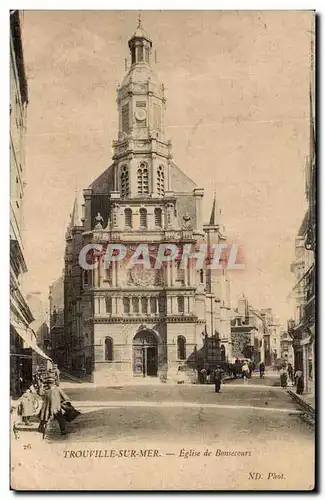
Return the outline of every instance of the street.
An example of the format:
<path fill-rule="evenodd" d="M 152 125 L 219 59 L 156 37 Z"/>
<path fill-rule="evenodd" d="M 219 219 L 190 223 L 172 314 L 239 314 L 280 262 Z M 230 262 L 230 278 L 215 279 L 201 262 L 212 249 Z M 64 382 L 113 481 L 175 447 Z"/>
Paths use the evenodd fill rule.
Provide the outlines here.
<path fill-rule="evenodd" d="M 52 423 L 47 436 L 48 441 L 66 441 L 99 442 L 107 438 L 111 442 L 122 438 L 162 440 L 166 442 L 181 438 L 191 442 L 204 440 L 212 442 L 221 438 L 249 442 L 272 440 L 295 442 L 298 438 L 312 441 L 313 431 L 299 417 L 297 405 L 293 403 L 285 390 L 279 387 L 274 387 L 272 379 L 262 381 L 252 378 L 246 386 L 241 380 L 222 385 L 220 394 L 215 394 L 213 385 L 172 385 L 109 387 L 85 388 L 81 385 L 64 390 L 82 414 L 76 420 L 68 425 L 69 432 L 67 437 L 61 437 L 56 422 Z"/>
<path fill-rule="evenodd" d="M 76 476 L 79 488 L 108 489 L 185 489 L 220 490 L 253 489 L 312 489 L 314 484 L 314 430 L 299 417 L 300 409 L 293 403 L 286 390 L 276 386 L 274 377 L 260 381 L 256 376 L 245 386 L 242 379 L 222 384 L 220 394 L 214 394 L 214 385 L 150 385 L 115 387 L 95 387 L 79 384 L 62 387 L 82 414 L 68 425 L 68 435 L 61 436 L 57 422 L 51 421 L 44 442 L 39 434 L 32 439 L 31 433 L 21 433 L 19 440 L 13 442 L 13 469 L 18 467 L 20 480 L 29 490 L 33 486 L 30 480 L 36 467 L 41 472 L 34 482 L 39 486 L 44 471 L 44 488 L 55 489 L 58 483 L 65 488 L 76 488 Z M 144 462 L 146 474 L 142 474 Z M 29 452 L 23 450 L 27 447 L 31 448 Z M 63 476 L 62 467 L 67 471 Z"/>

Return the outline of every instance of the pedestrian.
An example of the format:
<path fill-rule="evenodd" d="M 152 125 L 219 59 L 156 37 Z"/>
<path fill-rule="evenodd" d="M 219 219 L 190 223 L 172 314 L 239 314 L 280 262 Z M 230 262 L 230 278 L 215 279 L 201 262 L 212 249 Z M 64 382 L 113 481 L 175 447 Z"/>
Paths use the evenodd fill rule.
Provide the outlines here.
<path fill-rule="evenodd" d="M 207 372 L 205 368 L 202 368 L 200 374 L 201 372 L 201 376 L 202 384 L 205 384 L 206 382 Z"/>
<path fill-rule="evenodd" d="M 280 373 L 280 383 L 281 387 L 285 388 L 287 387 L 288 379 L 288 374 L 286 369 L 284 365 L 280 370 L 279 375 Z"/>
<path fill-rule="evenodd" d="M 248 382 L 249 371 L 249 367 L 246 361 L 245 361 L 242 366 L 242 376 L 243 374 L 244 383 L 247 384 Z"/>
<path fill-rule="evenodd" d="M 249 368 L 249 378 L 253 377 L 252 376 L 253 368 L 252 362 L 249 362 L 248 366 Z"/>
<path fill-rule="evenodd" d="M 265 366 L 264 362 L 261 362 L 259 366 L 260 379 L 261 378 L 263 378 L 265 373 Z"/>
<path fill-rule="evenodd" d="M 44 398 L 42 407 L 40 413 L 40 429 L 44 429 L 50 419 L 54 419 L 58 422 L 62 436 L 66 434 L 66 421 L 64 417 L 62 412 L 61 405 L 63 401 L 69 401 L 68 397 L 59 387 L 55 385 L 55 378 L 49 375 L 44 381 Z"/>
<path fill-rule="evenodd" d="M 178 365 L 177 376 L 177 384 L 184 384 L 185 380 L 184 367 L 180 365 L 179 367 Z"/>
<path fill-rule="evenodd" d="M 298 395 L 302 395 L 304 390 L 304 385 L 303 374 L 302 370 L 298 369 L 295 374 L 296 388 L 296 392 Z"/>
<path fill-rule="evenodd" d="M 216 369 L 214 372 L 214 377 L 215 393 L 219 393 L 220 392 L 220 388 L 223 375 L 223 371 L 220 366 L 219 364 L 216 368 Z"/>
<path fill-rule="evenodd" d="M 53 372 L 55 380 L 55 384 L 58 386 L 59 386 L 60 380 L 60 372 L 58 368 L 58 366 L 59 365 L 55 364 L 53 366 Z"/>
<path fill-rule="evenodd" d="M 288 365 L 287 372 L 288 370 L 288 375 L 291 382 L 294 383 L 293 370 L 293 368 L 290 362 Z"/>
<path fill-rule="evenodd" d="M 22 417 L 23 423 L 27 426 L 31 425 L 30 421 L 31 417 L 36 415 L 38 405 L 38 401 L 32 393 L 31 387 L 25 391 L 21 397 L 19 404 L 17 408 L 17 414 Z"/>

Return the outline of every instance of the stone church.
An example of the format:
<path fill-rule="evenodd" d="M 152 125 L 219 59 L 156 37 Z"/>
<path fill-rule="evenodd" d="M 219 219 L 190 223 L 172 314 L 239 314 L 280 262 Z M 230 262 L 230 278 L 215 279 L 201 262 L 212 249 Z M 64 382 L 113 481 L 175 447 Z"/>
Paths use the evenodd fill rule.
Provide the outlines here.
<path fill-rule="evenodd" d="M 140 23 L 128 43 L 131 61 L 130 67 L 117 92 L 118 118 L 117 140 L 113 142 L 112 164 L 84 191 L 82 207 L 76 199 L 66 235 L 64 296 L 65 368 L 72 373 L 86 375 L 97 384 L 127 381 L 134 377 L 157 377 L 164 381 L 175 375 L 180 364 L 195 368 L 231 360 L 231 350 L 229 282 L 225 270 L 208 270 L 205 261 L 203 269 L 197 269 L 193 263 L 183 269 L 179 257 L 166 263 L 161 269 L 146 269 L 140 264 L 128 269 L 123 261 L 111 262 L 109 266 L 100 265 L 92 270 L 86 270 L 79 266 L 79 252 L 88 244 L 100 244 L 104 250 L 107 244 L 119 243 L 132 250 L 140 244 L 148 243 L 150 252 L 150 262 L 154 263 L 158 245 L 172 243 L 181 249 L 187 243 L 198 249 L 199 243 L 212 244 L 225 243 L 224 229 L 220 222 L 220 211 L 215 197 L 208 224 L 203 224 L 202 203 L 204 192 L 173 161 L 171 141 L 165 137 L 164 118 L 166 103 L 164 85 L 159 82 L 151 65 L 152 41 Z"/>

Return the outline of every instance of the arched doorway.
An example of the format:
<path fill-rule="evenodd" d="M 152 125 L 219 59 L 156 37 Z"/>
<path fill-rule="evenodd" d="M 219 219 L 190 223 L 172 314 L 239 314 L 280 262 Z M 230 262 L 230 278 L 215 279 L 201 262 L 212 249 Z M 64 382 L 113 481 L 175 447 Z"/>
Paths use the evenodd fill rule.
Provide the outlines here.
<path fill-rule="evenodd" d="M 149 330 L 144 330 L 137 333 L 133 339 L 133 375 L 146 377 L 147 376 L 158 376 L 158 340 L 156 335 L 153 331 Z"/>

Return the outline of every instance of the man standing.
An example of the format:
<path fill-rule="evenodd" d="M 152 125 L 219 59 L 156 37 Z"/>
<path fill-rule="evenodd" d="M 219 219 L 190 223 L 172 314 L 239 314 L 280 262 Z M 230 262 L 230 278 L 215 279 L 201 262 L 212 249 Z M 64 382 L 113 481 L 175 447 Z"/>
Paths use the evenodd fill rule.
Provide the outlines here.
<path fill-rule="evenodd" d="M 264 362 L 261 362 L 259 366 L 260 378 L 263 378 L 264 376 L 265 370 L 265 366 Z"/>
<path fill-rule="evenodd" d="M 219 393 L 223 374 L 223 371 L 219 365 L 218 365 L 215 371 L 214 372 L 214 379 L 215 389 L 215 393 Z"/>
<path fill-rule="evenodd" d="M 66 434 L 66 421 L 62 414 L 61 403 L 64 401 L 69 401 L 69 399 L 65 393 L 59 387 L 55 385 L 55 380 L 53 376 L 48 376 L 44 381 L 44 398 L 42 407 L 40 412 L 40 416 L 41 424 L 46 425 L 48 421 L 52 418 L 58 421 L 60 429 L 62 435 Z"/>

